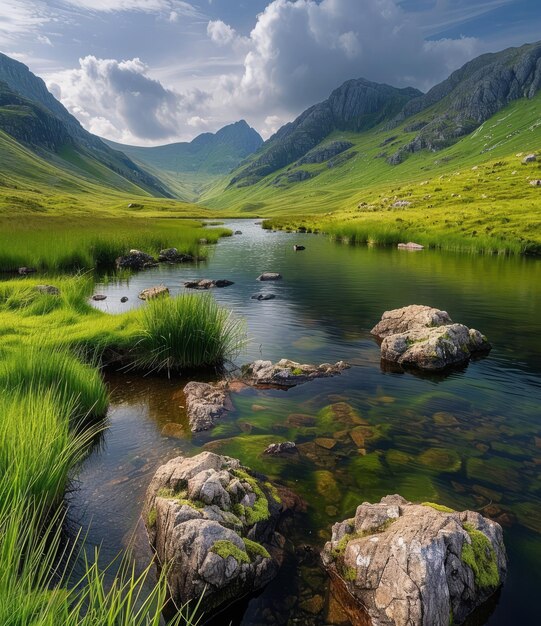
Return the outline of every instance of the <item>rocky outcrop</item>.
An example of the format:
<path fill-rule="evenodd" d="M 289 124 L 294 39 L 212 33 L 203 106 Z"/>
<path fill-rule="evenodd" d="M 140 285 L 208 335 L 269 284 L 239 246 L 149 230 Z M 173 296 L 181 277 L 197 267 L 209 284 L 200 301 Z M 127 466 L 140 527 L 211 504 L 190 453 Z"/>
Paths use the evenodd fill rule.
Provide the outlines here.
<path fill-rule="evenodd" d="M 128 254 L 117 258 L 115 263 L 118 269 L 126 269 L 135 271 L 139 271 L 156 265 L 156 260 L 150 255 L 139 250 L 131 249 Z"/>
<path fill-rule="evenodd" d="M 225 382 L 214 384 L 193 381 L 187 384 L 183 389 L 186 399 L 186 407 L 190 425 L 192 432 L 196 432 L 208 430 L 214 426 L 217 420 L 233 409 L 226 386 Z"/>
<path fill-rule="evenodd" d="M 275 531 L 282 507 L 278 493 L 273 486 L 257 477 L 235 459 L 206 452 L 191 458 L 177 457 L 158 469 L 148 489 L 143 514 L 151 545 L 161 565 L 167 568 L 168 590 L 178 607 L 203 595 L 202 607 L 206 614 L 227 604 L 259 590 L 277 574 L 284 539 Z"/>
<path fill-rule="evenodd" d="M 235 282 L 224 279 L 197 279 L 199 280 L 188 281 L 184 283 L 184 288 L 190 289 L 207 290 L 213 288 L 223 288 L 234 284 Z"/>
<path fill-rule="evenodd" d="M 274 364 L 270 361 L 258 360 L 242 367 L 242 378 L 251 384 L 258 385 L 269 385 L 289 388 L 309 381 L 318 378 L 335 376 L 341 374 L 344 370 L 349 368 L 348 364 L 342 361 L 332 364 L 325 363 L 320 365 L 302 364 L 287 359 L 283 359 Z"/>
<path fill-rule="evenodd" d="M 169 296 L 170 293 L 168 288 L 163 285 L 160 285 L 148 288 L 142 290 L 139 294 L 139 299 L 144 300 L 150 300 L 158 297 Z"/>
<path fill-rule="evenodd" d="M 438 371 L 467 362 L 473 354 L 490 352 L 491 347 L 485 336 L 475 329 L 470 329 L 463 325 L 453 323 L 447 312 L 421 305 L 412 305 L 401 309 L 385 312 L 381 321 L 371 330 L 372 334 L 381 339 L 381 356 L 384 361 L 395 363 L 405 367 L 414 367 L 426 370 Z"/>
<path fill-rule="evenodd" d="M 353 147 L 354 144 L 348 141 L 337 140 L 318 146 L 309 152 L 297 162 L 297 165 L 312 164 L 322 163 Z"/>
<path fill-rule="evenodd" d="M 179 252 L 177 248 L 171 247 L 160 251 L 158 257 L 158 261 L 163 263 L 176 264 L 186 262 L 193 262 L 194 260 L 193 255 L 183 253 Z"/>
<path fill-rule="evenodd" d="M 363 503 L 357 509 L 355 517 L 333 525 L 331 541 L 326 544 L 322 553 L 322 560 L 331 577 L 347 590 L 358 606 L 359 613 L 368 613 L 374 626 L 445 626 L 462 623 L 469 614 L 495 593 L 505 580 L 507 564 L 501 526 L 473 511 L 456 512 L 442 506 L 426 503 L 421 505 L 408 502 L 399 495 L 385 497 L 377 504 Z"/>

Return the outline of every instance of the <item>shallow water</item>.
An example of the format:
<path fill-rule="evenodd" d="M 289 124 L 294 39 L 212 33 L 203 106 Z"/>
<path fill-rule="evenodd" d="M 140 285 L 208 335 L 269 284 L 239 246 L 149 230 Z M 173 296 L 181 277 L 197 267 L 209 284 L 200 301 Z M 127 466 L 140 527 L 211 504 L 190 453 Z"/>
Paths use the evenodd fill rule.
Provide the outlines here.
<path fill-rule="evenodd" d="M 319 236 L 265 232 L 249 221 L 228 222 L 227 226 L 244 232 L 212 247 L 209 260 L 196 266 L 174 266 L 154 268 L 123 281 L 96 286 L 108 299 L 95 305 L 112 313 L 143 304 L 136 296 L 143 288 L 164 282 L 173 294 L 183 292 L 182 282 L 193 277 L 234 280 L 234 286 L 212 290 L 217 300 L 246 320 L 251 343 L 236 363 L 285 357 L 311 364 L 345 359 L 354 366 L 339 377 L 315 381 L 288 391 L 250 390 L 233 396 L 236 411 L 210 432 L 192 435 L 187 431 L 182 388 L 187 381 L 108 373 L 113 400 L 108 414 L 109 426 L 101 445 L 84 464 L 72 501 L 72 517 L 89 529 L 88 541 L 101 545 L 104 559 L 112 557 L 129 541 L 137 524 L 146 487 L 157 466 L 179 454 L 194 454 L 205 448 L 238 457 L 244 463 L 293 488 L 308 502 L 308 513 L 297 518 L 292 534 L 295 544 L 319 546 L 329 537 L 331 524 L 353 514 L 358 503 L 396 492 L 415 501 L 436 501 L 452 507 L 477 509 L 503 523 L 511 565 L 508 580 L 490 617 L 480 615 L 474 623 L 496 626 L 537 622 L 536 593 L 541 585 L 541 438 L 540 417 L 541 385 L 541 262 L 532 259 L 473 256 L 425 251 L 416 254 L 392 249 L 342 246 Z M 379 348 L 368 332 L 385 310 L 414 303 L 428 304 L 447 310 L 455 320 L 481 330 L 495 346 L 489 356 L 445 377 L 425 377 L 385 372 L 380 368 Z M 310 552 L 292 553 L 277 578 L 262 594 L 219 622 L 245 626 L 276 623 L 347 624 L 328 595 L 325 578 Z M 298 460 L 263 458 L 260 454 L 271 441 L 294 439 L 304 452 Z M 285 278 L 280 282 L 258 283 L 255 279 L 263 271 L 279 271 Z M 276 294 L 275 300 L 258 302 L 250 297 L 261 292 Z M 323 610 L 313 613 L 319 602 L 306 602 L 320 594 L 325 601 Z M 305 245 L 307 251 L 293 252 L 293 243 Z"/>

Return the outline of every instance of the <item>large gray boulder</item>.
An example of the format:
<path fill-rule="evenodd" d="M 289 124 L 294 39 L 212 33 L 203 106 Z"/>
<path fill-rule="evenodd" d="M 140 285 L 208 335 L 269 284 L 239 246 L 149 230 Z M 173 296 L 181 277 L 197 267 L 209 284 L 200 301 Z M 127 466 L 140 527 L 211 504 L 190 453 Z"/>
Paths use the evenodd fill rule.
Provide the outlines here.
<path fill-rule="evenodd" d="M 196 432 L 208 430 L 214 426 L 217 421 L 233 408 L 225 382 L 213 384 L 192 381 L 185 386 L 183 390 L 186 398 L 186 405 L 189 422 L 192 432 Z"/>
<path fill-rule="evenodd" d="M 384 361 L 395 363 L 405 367 L 415 367 L 423 370 L 438 371 L 467 362 L 473 354 L 489 352 L 491 347 L 485 336 L 477 330 L 453 323 L 447 312 L 426 306 L 413 305 L 403 308 L 385 312 L 381 321 L 370 331 L 381 340 L 381 356 Z"/>
<path fill-rule="evenodd" d="M 322 553 L 323 564 L 334 580 L 347 591 L 358 607 L 359 612 L 368 612 L 374 626 L 446 626 L 450 623 L 459 624 L 476 608 L 486 601 L 505 581 L 507 562 L 501 526 L 473 511 L 456 512 L 434 504 L 413 504 L 397 495 L 384 497 L 378 504 L 364 503 L 357 508 L 355 518 L 333 525 L 331 541 L 326 544 Z"/>
<path fill-rule="evenodd" d="M 259 590 L 276 575 L 282 555 L 283 539 L 275 530 L 282 508 L 277 492 L 270 484 L 257 478 L 236 459 L 206 452 L 191 458 L 177 457 L 158 469 L 148 489 L 143 514 L 151 545 L 161 565 L 167 568 L 168 589 L 178 607 L 191 600 L 197 601 L 204 594 L 202 606 L 205 613 Z"/>
<path fill-rule="evenodd" d="M 242 369 L 243 379 L 251 384 L 260 385 L 270 385 L 289 388 L 304 383 L 317 378 L 329 377 L 341 374 L 344 370 L 350 367 L 347 363 L 340 361 L 334 364 L 325 363 L 320 365 L 302 364 L 286 359 L 282 359 L 275 364 L 270 361 L 258 360 L 246 365 Z"/>
<path fill-rule="evenodd" d="M 128 254 L 121 256 L 116 259 L 116 265 L 118 269 L 125 269 L 137 271 L 155 266 L 156 262 L 153 256 L 136 249 L 131 249 Z"/>

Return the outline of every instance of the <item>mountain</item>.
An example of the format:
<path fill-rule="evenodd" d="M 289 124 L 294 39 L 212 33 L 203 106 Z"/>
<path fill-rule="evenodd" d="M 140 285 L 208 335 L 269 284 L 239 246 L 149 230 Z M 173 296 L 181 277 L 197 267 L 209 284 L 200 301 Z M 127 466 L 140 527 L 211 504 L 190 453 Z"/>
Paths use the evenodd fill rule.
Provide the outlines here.
<path fill-rule="evenodd" d="M 108 140 L 104 140 L 109 146 L 126 154 L 135 161 L 151 171 L 168 185 L 179 198 L 192 201 L 197 200 L 203 190 L 223 175 L 228 173 L 235 168 L 262 145 L 263 141 L 260 135 L 243 120 L 226 126 L 215 133 L 205 133 L 198 136 L 190 142 L 181 142 L 155 147 L 142 147 L 119 144 Z"/>
<path fill-rule="evenodd" d="M 123 153 L 112 149 L 99 138 L 85 130 L 78 121 L 47 89 L 43 80 L 32 73 L 27 66 L 5 55 L 0 53 L 0 129 L 40 155 L 51 159 L 60 167 L 64 167 L 71 171 L 76 170 L 86 176 L 99 179 L 103 172 L 103 167 L 110 171 L 105 177 L 108 185 L 125 187 L 126 181 L 153 195 L 171 197 L 171 193 L 160 180 L 136 164 Z"/>
<path fill-rule="evenodd" d="M 305 156 L 335 131 L 346 131 L 361 132 L 366 131 L 397 115 L 408 101 L 421 95 L 420 91 L 412 88 L 398 89 L 387 85 L 375 83 L 362 79 L 348 81 L 331 93 L 328 99 L 311 107 L 292 122 L 285 125 L 267 141 L 251 161 L 237 172 L 231 181 L 232 185 L 250 185 Z M 307 163 L 314 162 L 335 156 L 352 146 L 342 143 L 334 143 L 325 147 L 323 154 L 314 153 L 309 156 Z"/>

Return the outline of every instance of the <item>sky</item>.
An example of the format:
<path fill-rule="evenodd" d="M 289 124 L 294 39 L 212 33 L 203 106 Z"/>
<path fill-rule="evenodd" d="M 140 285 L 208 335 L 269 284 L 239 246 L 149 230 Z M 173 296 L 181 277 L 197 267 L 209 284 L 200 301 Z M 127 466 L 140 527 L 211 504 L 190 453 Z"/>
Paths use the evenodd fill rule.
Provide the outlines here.
<path fill-rule="evenodd" d="M 19 60 L 44 79 L 49 89 L 89 131 L 112 140 L 134 145 L 155 145 L 190 140 L 201 132 L 213 131 L 243 118 L 266 138 L 309 106 L 324 99 L 345 80 L 359 77 L 400 87 L 413 86 L 425 91 L 469 60 L 482 53 L 541 39 L 541 0 L 182 0 L 0 0 L 0 51 Z"/>

